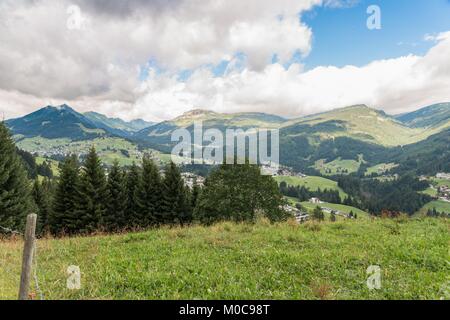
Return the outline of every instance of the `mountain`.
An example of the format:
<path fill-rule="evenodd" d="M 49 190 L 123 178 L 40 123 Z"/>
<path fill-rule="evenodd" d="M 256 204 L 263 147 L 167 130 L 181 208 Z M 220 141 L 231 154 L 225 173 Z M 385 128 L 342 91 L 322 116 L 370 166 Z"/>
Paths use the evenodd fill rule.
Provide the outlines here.
<path fill-rule="evenodd" d="M 228 129 L 276 128 L 280 130 L 280 157 L 281 163 L 307 173 L 319 171 L 331 174 L 337 167 L 353 172 L 372 166 L 391 163 L 398 164 L 398 170 L 422 172 L 433 169 L 427 164 L 436 159 L 436 164 L 433 168 L 444 168 L 447 160 L 448 139 L 450 136 L 449 103 L 427 107 L 411 113 L 398 116 L 392 116 L 364 105 L 357 105 L 296 119 L 285 119 L 278 116 L 261 113 L 246 113 L 226 114 L 196 109 L 188 112 L 172 120 L 159 123 L 146 127 L 149 123 L 139 120 L 128 122 L 119 119 L 109 118 L 101 114 L 93 112 L 82 114 L 65 105 L 57 107 L 48 106 L 24 117 L 6 121 L 20 147 L 27 151 L 47 155 L 58 155 L 87 149 L 90 145 L 95 144 L 109 160 L 119 155 L 125 163 L 130 163 L 138 159 L 146 152 L 154 152 L 171 153 L 173 147 L 177 142 L 171 142 L 171 135 L 176 129 L 185 128 L 192 133 L 195 122 L 202 121 L 203 130 L 218 129 L 223 133 Z M 439 153 L 445 156 L 438 159 Z"/>
<path fill-rule="evenodd" d="M 443 125 L 449 125 L 450 121 L 450 103 L 440 103 L 423 108 L 416 111 L 400 115 L 395 118 L 404 124 L 409 127 L 414 128 L 434 128 L 439 127 Z"/>
<path fill-rule="evenodd" d="M 83 114 L 83 115 L 90 120 L 99 128 L 101 128 L 120 136 L 127 136 L 131 135 L 136 132 L 141 130 L 154 124 L 155 123 L 147 122 L 141 119 L 137 119 L 129 122 L 123 120 L 119 118 L 110 118 L 102 114 L 95 112 L 87 112 Z"/>
<path fill-rule="evenodd" d="M 171 148 L 174 144 L 171 140 L 171 135 L 174 130 L 181 128 L 185 128 L 192 132 L 194 123 L 201 121 L 203 126 L 203 131 L 212 128 L 221 130 L 223 133 L 227 129 L 241 129 L 245 130 L 253 128 L 278 128 L 287 120 L 278 116 L 261 113 L 245 113 L 225 114 L 198 109 L 187 112 L 172 120 L 156 124 L 140 131 L 133 136 L 133 139 L 142 145 L 158 149 L 169 153 Z"/>
<path fill-rule="evenodd" d="M 107 135 L 107 130 L 98 127 L 94 122 L 87 118 L 82 114 L 77 112 L 66 104 L 56 107 L 52 106 L 48 106 L 21 118 L 7 120 L 6 124 L 12 132 L 16 139 L 40 137 L 49 139 L 66 138 L 73 140 L 86 140 Z"/>
<path fill-rule="evenodd" d="M 417 141 L 417 132 L 392 118 L 382 111 L 370 108 L 364 105 L 356 105 L 306 117 L 292 120 L 283 126 L 282 130 L 287 135 L 298 137 L 306 134 L 312 136 L 318 141 L 333 139 L 340 137 L 345 137 L 389 147 L 413 143 Z"/>

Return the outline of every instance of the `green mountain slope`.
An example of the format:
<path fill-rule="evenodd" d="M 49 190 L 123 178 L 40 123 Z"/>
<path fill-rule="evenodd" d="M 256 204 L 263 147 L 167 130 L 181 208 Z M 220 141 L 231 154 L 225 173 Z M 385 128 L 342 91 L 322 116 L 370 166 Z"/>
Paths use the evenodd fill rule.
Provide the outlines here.
<path fill-rule="evenodd" d="M 73 140 L 84 140 L 93 139 L 98 137 L 108 135 L 107 131 L 97 126 L 90 120 L 67 105 L 62 105 L 57 107 L 48 106 L 21 118 L 7 120 L 6 124 L 12 132 L 16 139 L 42 137 L 47 139 L 66 138 Z"/>
<path fill-rule="evenodd" d="M 96 124 L 99 128 L 103 128 L 108 131 L 112 131 L 120 135 L 130 135 L 130 134 L 141 130 L 145 128 L 149 127 L 155 123 L 147 122 L 141 119 L 134 120 L 129 122 L 123 120 L 119 118 L 110 118 L 102 114 L 95 112 L 87 112 L 83 114 L 83 115 L 90 120 Z"/>
<path fill-rule="evenodd" d="M 429 106 L 413 112 L 396 116 L 396 119 L 408 126 L 412 128 L 434 128 L 439 127 L 443 125 L 450 125 L 450 103 L 442 103 Z"/>
<path fill-rule="evenodd" d="M 303 118 L 292 120 L 284 125 L 283 131 L 288 135 L 293 136 L 298 136 L 305 133 L 313 135 L 321 140 L 334 139 L 338 137 L 347 137 L 384 146 L 395 146 L 408 144 L 416 142 L 422 130 L 409 128 L 382 112 L 363 105 L 358 105 L 310 116 Z M 308 128 L 315 128 L 315 131 L 308 130 Z"/>

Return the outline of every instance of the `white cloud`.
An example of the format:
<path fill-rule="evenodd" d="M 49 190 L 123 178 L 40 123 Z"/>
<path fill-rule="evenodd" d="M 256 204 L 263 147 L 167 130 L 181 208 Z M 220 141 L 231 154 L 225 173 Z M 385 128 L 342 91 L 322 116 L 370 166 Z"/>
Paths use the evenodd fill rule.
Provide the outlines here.
<path fill-rule="evenodd" d="M 142 115 L 151 114 L 154 120 L 171 118 L 193 108 L 203 108 L 223 112 L 253 111 L 273 113 L 290 117 L 326 111 L 334 108 L 358 104 L 364 104 L 385 110 L 390 113 L 398 113 L 439 102 L 450 101 L 450 59 L 450 32 L 445 35 L 441 35 L 439 43 L 423 57 L 411 55 L 394 59 L 375 61 L 363 67 L 347 66 L 342 68 L 332 67 L 319 67 L 304 73 L 302 65 L 294 64 L 287 70 L 279 64 L 268 65 L 261 72 L 247 69 L 228 72 L 224 77 L 216 77 L 207 69 L 198 69 L 186 83 L 180 84 L 173 75 L 152 76 L 145 84 L 147 93 L 137 100 L 135 107 L 136 113 Z"/>
<path fill-rule="evenodd" d="M 8 117 L 19 116 L 47 104 L 68 103 L 81 111 L 93 110 L 128 119 L 140 117 L 150 120 L 169 119 L 193 108 L 204 108 L 222 112 L 251 111 L 274 113 L 286 116 L 296 116 L 323 111 L 342 106 L 363 103 L 392 112 L 399 112 L 436 102 L 450 100 L 449 86 L 450 82 L 450 32 L 426 37 L 437 43 L 425 56 L 410 56 L 374 62 L 364 67 L 319 67 L 306 72 L 300 64 L 294 64 L 287 70 L 281 65 L 290 60 L 293 53 L 308 55 L 311 50 L 312 31 L 299 18 L 299 14 L 319 4 L 335 7 L 343 7 L 355 4 L 354 0 L 281 0 L 277 1 L 249 0 L 219 0 L 215 1 L 193 0 L 146 1 L 142 0 L 63 0 L 58 2 L 49 0 L 3 0 L 0 5 L 0 109 Z M 245 53 L 245 61 L 233 59 L 223 77 L 215 77 L 205 65 L 231 59 L 238 53 Z M 67 29 L 68 5 L 78 5 L 81 10 L 80 28 Z M 165 71 L 161 74 L 152 69 L 146 81 L 140 82 L 141 67 L 151 59 L 156 60 Z M 178 70 L 193 69 L 193 75 L 185 82 L 178 81 Z M 273 54 L 277 54 L 280 63 L 270 64 Z"/>

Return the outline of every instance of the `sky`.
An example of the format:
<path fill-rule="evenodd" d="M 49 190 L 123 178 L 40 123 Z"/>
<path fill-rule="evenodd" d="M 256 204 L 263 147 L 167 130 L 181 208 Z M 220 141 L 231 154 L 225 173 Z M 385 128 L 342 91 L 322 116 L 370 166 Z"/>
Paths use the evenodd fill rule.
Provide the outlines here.
<path fill-rule="evenodd" d="M 68 104 L 79 111 L 95 111 L 127 120 L 139 118 L 151 121 L 161 121 L 173 118 L 193 109 L 205 109 L 220 112 L 264 112 L 289 117 L 298 117 L 356 104 L 364 104 L 393 114 L 411 111 L 431 104 L 450 101 L 450 0 L 209 0 L 0 0 L 0 112 L 6 118 L 18 117 L 48 105 Z"/>

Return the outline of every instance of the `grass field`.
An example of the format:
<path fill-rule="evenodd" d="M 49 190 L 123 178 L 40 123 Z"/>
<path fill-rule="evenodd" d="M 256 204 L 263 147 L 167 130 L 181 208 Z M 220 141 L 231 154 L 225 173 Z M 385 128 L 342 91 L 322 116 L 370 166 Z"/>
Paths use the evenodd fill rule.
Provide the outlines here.
<path fill-rule="evenodd" d="M 91 140 L 81 141 L 72 141 L 68 139 L 47 139 L 40 137 L 23 139 L 17 143 L 18 147 L 24 150 L 32 153 L 59 154 L 87 154 L 91 147 L 95 146 L 98 154 L 104 163 L 110 165 L 117 160 L 121 166 L 130 166 L 133 162 L 138 163 L 142 160 L 143 153 L 151 153 L 157 159 L 164 163 L 170 161 L 170 155 L 163 154 L 153 149 L 139 150 L 136 145 L 122 138 L 110 137 L 103 137 Z M 44 161 L 41 156 L 40 161 Z"/>
<path fill-rule="evenodd" d="M 438 201 L 433 201 L 425 205 L 420 211 L 420 213 L 425 214 L 426 214 L 429 209 L 437 208 L 436 209 L 437 211 L 442 213 L 446 213 L 450 214 L 450 203 L 448 202 L 437 200 Z"/>
<path fill-rule="evenodd" d="M 323 203 L 319 205 L 320 207 L 331 208 L 329 209 L 340 211 L 344 213 L 348 214 L 353 211 L 353 213 L 357 213 L 358 219 L 368 219 L 370 215 L 366 212 L 354 207 L 338 204 L 327 203 Z M 318 205 L 319 204 L 314 204 L 307 202 L 301 202 L 302 206 L 311 211 L 315 209 Z"/>
<path fill-rule="evenodd" d="M 348 174 L 352 173 L 357 172 L 360 166 L 361 162 L 354 160 L 343 160 L 339 158 L 335 160 L 327 163 L 323 160 L 317 161 L 314 167 L 317 170 L 323 175 L 333 175 Z"/>
<path fill-rule="evenodd" d="M 224 223 L 209 227 L 196 227 L 153 230 L 141 233 L 56 240 L 50 239 L 38 241 L 38 275 L 41 288 L 46 299 L 440 299 L 448 290 L 448 275 L 450 270 L 448 262 L 449 222 L 443 219 L 417 219 L 398 221 L 376 219 L 317 224 L 309 223 L 298 225 L 293 222 L 273 225 L 261 222 L 256 225 Z M 0 242 L 0 299 L 16 299 L 19 280 L 22 241 L 5 240 Z M 81 290 L 73 291 L 66 289 L 67 269 L 71 264 L 81 268 Z M 366 269 L 372 265 L 381 266 L 381 290 L 369 290 L 366 284 L 367 278 Z"/>
<path fill-rule="evenodd" d="M 366 174 L 366 175 L 370 175 L 374 173 L 379 174 L 383 174 L 397 167 L 398 167 L 398 165 L 394 163 L 383 163 L 371 167 L 367 169 Z"/>
<path fill-rule="evenodd" d="M 320 177 L 313 176 L 309 176 L 305 178 L 298 177 L 284 176 L 277 176 L 279 177 L 274 177 L 277 182 L 280 183 L 284 181 L 289 185 L 294 186 L 304 186 L 312 191 L 316 191 L 320 188 L 323 192 L 324 189 L 334 190 L 338 190 L 342 199 L 348 196 L 340 187 L 339 189 L 337 182 L 332 180 Z"/>

